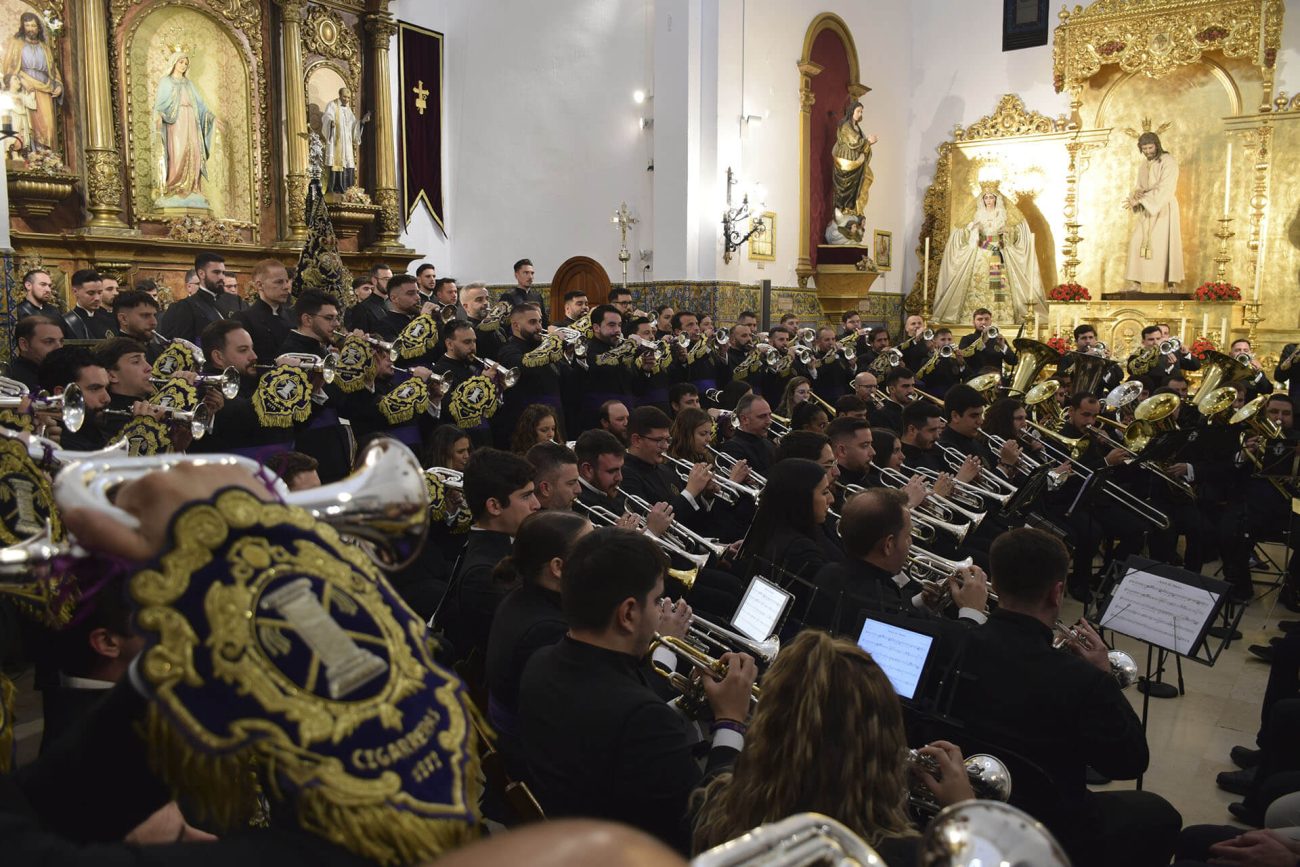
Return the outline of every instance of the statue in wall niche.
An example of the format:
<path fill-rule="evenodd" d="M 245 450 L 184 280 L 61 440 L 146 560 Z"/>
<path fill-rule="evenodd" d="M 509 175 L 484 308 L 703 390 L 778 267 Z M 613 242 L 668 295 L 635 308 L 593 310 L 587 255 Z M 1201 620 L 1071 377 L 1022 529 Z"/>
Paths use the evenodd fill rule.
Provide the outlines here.
<path fill-rule="evenodd" d="M 5 86 L 10 92 L 21 111 L 26 114 L 26 122 L 30 129 L 30 138 L 23 147 L 28 150 L 57 150 L 57 135 L 56 130 L 57 104 L 62 98 L 64 90 L 59 69 L 47 39 L 44 23 L 36 13 L 24 12 L 20 17 L 18 30 L 9 41 L 0 64 L 5 78 Z"/>
<path fill-rule="evenodd" d="M 1021 322 L 1030 308 L 1044 306 L 1043 289 L 1033 235 L 1018 208 L 1007 202 L 997 181 L 982 182 L 980 194 L 974 205 L 973 216 L 967 223 L 952 230 L 945 248 L 938 276 L 933 314 L 934 321 L 949 323 L 969 321 L 974 310 L 986 308 L 992 311 L 997 323 Z"/>
<path fill-rule="evenodd" d="M 329 181 L 327 191 L 333 193 L 343 193 L 355 184 L 356 174 L 355 149 L 361 138 L 364 124 L 371 118 L 368 112 L 359 121 L 351 108 L 349 89 L 343 86 L 338 92 L 337 98 L 328 103 L 321 119 L 321 132 L 326 145 L 326 162 L 329 168 Z"/>
<path fill-rule="evenodd" d="M 1179 207 L 1175 196 L 1179 170 L 1175 158 L 1164 149 L 1156 132 L 1146 131 L 1138 139 L 1138 147 L 1143 157 L 1138 173 L 1137 184 L 1123 204 L 1134 216 L 1135 223 L 1130 240 L 1125 278 L 1129 282 L 1128 291 L 1140 291 L 1142 283 L 1158 283 L 1162 288 L 1177 291 L 1177 284 L 1184 279 L 1184 270 Z"/>
<path fill-rule="evenodd" d="M 863 106 L 854 100 L 849 104 L 844 118 L 837 128 L 835 142 L 832 148 L 832 178 L 833 216 L 825 231 L 826 243 L 841 245 L 861 245 L 865 232 L 864 216 L 874 175 L 870 167 L 873 146 L 878 140 L 878 136 L 864 134 L 860 125 L 863 115 Z"/>
<path fill-rule="evenodd" d="M 213 132 L 216 120 L 195 84 L 187 77 L 190 64 L 189 54 L 177 48 L 167 63 L 168 72 L 159 83 L 154 105 L 155 125 L 160 141 L 161 196 L 157 203 L 160 207 L 182 207 L 207 209 L 210 205 L 202 190 L 203 181 L 207 178 L 207 163 L 211 153 Z"/>

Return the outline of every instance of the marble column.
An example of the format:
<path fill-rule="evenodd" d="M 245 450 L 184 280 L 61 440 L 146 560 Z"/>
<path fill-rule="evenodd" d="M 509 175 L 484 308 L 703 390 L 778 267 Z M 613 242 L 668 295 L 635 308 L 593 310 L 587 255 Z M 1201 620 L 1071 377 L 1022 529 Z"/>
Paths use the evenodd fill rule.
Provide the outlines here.
<path fill-rule="evenodd" d="M 391 79 L 389 64 L 389 43 L 398 30 L 394 18 L 386 12 L 372 12 L 365 16 L 365 26 L 369 39 L 369 63 L 373 72 L 372 106 L 375 180 L 374 201 L 380 207 L 378 236 L 372 248 L 379 251 L 404 249 L 400 241 L 400 235 L 404 227 L 397 185 L 395 151 L 396 144 L 392 110 Z"/>
<path fill-rule="evenodd" d="M 86 197 L 89 216 L 86 227 L 90 232 L 102 231 L 117 235 L 128 228 L 121 218 L 124 194 L 121 158 L 115 143 L 111 80 L 110 76 L 107 4 L 99 2 L 81 4 L 82 65 L 85 70 L 84 102 L 86 107 L 85 150 L 86 166 Z"/>
<path fill-rule="evenodd" d="M 305 208 L 308 158 L 307 119 L 301 28 L 307 0 L 278 0 L 282 14 L 281 41 L 281 66 L 284 78 L 283 82 L 286 161 L 286 215 L 288 230 L 286 240 L 300 242 L 306 239 Z"/>

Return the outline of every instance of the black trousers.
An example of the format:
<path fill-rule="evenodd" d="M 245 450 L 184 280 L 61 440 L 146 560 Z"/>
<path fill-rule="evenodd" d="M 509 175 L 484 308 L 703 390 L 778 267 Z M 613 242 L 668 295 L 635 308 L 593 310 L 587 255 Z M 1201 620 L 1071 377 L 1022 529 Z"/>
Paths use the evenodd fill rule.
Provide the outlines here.
<path fill-rule="evenodd" d="M 1175 562 L 1177 555 L 1177 543 L 1180 536 L 1186 540 L 1182 566 L 1193 572 L 1199 572 L 1204 562 L 1204 551 L 1215 546 L 1206 544 L 1209 536 L 1216 529 L 1206 519 L 1196 502 L 1184 496 L 1177 499 L 1157 498 L 1150 501 L 1152 505 L 1170 516 L 1171 524 L 1169 529 L 1153 528 L 1148 535 L 1148 549 L 1152 560 L 1167 563 Z"/>
<path fill-rule="evenodd" d="M 1263 746 L 1265 733 L 1273 707 L 1280 701 L 1287 699 L 1300 699 L 1300 632 L 1285 633 L 1282 641 L 1276 646 L 1261 710 L 1261 729 L 1256 743 Z"/>
<path fill-rule="evenodd" d="M 1290 698 L 1276 701 L 1269 710 L 1259 741 L 1262 751 L 1253 784 L 1242 802 L 1250 809 L 1262 815 L 1272 800 L 1297 789 L 1291 787 L 1300 777 L 1300 738 L 1295 737 L 1300 728 L 1300 699 Z"/>
<path fill-rule="evenodd" d="M 1182 820 L 1177 810 L 1158 794 L 1144 791 L 1114 791 L 1093 793 L 1089 797 L 1094 824 L 1089 830 L 1094 850 L 1086 860 L 1075 859 L 1076 867 L 1151 867 L 1167 865 L 1174 851 Z"/>
<path fill-rule="evenodd" d="M 1223 514 L 1219 527 L 1220 548 L 1222 555 L 1224 578 L 1233 586 L 1235 594 L 1243 598 L 1252 592 L 1249 559 L 1257 542 L 1280 538 L 1292 522 L 1290 503 L 1277 497 L 1265 497 L 1256 495 L 1230 505 Z M 1287 580 L 1292 587 L 1300 586 L 1300 558 L 1291 555 Z"/>
<path fill-rule="evenodd" d="M 1105 540 L 1112 539 L 1116 542 L 1110 559 L 1122 561 L 1140 550 L 1148 524 L 1122 506 L 1112 504 L 1100 498 L 1107 496 L 1099 493 L 1091 502 L 1083 503 L 1068 517 L 1049 513 L 1048 517 L 1067 530 L 1073 553 L 1069 585 L 1072 593 L 1078 594 L 1090 587 L 1093 581 L 1093 561 Z"/>

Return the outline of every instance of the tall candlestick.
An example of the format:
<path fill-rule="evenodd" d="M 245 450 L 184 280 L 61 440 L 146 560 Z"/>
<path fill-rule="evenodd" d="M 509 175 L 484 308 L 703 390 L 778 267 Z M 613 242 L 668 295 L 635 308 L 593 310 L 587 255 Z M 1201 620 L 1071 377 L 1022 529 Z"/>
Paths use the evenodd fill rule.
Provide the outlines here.
<path fill-rule="evenodd" d="M 1223 213 L 1225 217 L 1229 215 L 1230 209 L 1230 196 L 1232 172 L 1232 160 L 1233 144 L 1230 139 L 1228 146 L 1225 167 L 1225 187 L 1224 194 Z"/>
<path fill-rule="evenodd" d="M 1222 318 L 1221 325 L 1221 337 L 1225 351 L 1230 344 L 1228 329 L 1229 319 L 1226 315 Z"/>
<path fill-rule="evenodd" d="M 1256 259 L 1256 268 L 1254 292 L 1254 302 L 1259 303 L 1261 298 L 1262 280 L 1264 270 L 1268 222 L 1268 214 L 1266 210 L 1261 221 L 1259 240 L 1259 249 Z"/>
<path fill-rule="evenodd" d="M 1209 316 L 1208 311 L 1203 313 L 1200 336 L 1204 336 L 1208 334 Z"/>
<path fill-rule="evenodd" d="M 930 259 L 930 245 L 931 239 L 927 236 L 924 243 L 923 268 L 923 298 L 928 298 L 929 288 L 929 282 L 928 278 Z"/>

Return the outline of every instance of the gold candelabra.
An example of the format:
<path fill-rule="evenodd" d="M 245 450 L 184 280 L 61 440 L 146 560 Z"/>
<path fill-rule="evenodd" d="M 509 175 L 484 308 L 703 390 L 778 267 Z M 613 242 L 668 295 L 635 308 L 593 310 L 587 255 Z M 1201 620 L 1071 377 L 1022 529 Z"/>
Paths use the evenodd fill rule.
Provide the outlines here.
<path fill-rule="evenodd" d="M 1226 215 L 1218 218 L 1219 228 L 1215 235 L 1219 240 L 1219 250 L 1213 261 L 1216 263 L 1216 281 L 1226 282 L 1226 269 L 1231 260 L 1229 249 L 1229 240 L 1236 235 L 1229 227 L 1233 218 Z"/>
<path fill-rule="evenodd" d="M 1243 303 L 1244 311 L 1243 317 L 1248 329 L 1247 337 L 1253 346 L 1256 340 L 1258 324 L 1268 318 L 1260 316 L 1261 302 L 1257 301 Z"/>

